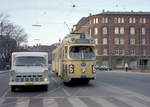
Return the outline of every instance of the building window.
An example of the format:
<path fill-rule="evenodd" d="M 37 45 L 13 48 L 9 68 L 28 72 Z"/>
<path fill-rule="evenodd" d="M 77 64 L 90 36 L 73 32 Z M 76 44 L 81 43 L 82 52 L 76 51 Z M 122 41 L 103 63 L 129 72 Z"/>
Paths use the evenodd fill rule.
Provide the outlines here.
<path fill-rule="evenodd" d="M 114 30 L 115 34 L 119 34 L 119 27 L 115 27 L 115 32 Z"/>
<path fill-rule="evenodd" d="M 105 21 L 105 23 L 108 23 L 108 18 L 106 16 Z"/>
<path fill-rule="evenodd" d="M 102 33 L 103 35 L 107 34 L 107 27 L 103 27 L 102 29 Z"/>
<path fill-rule="evenodd" d="M 117 23 L 117 18 L 115 16 L 114 21 L 114 23 Z"/>
<path fill-rule="evenodd" d="M 100 22 L 99 21 L 97 17 L 96 19 L 96 23 Z"/>
<path fill-rule="evenodd" d="M 140 18 L 140 23 L 141 23 L 145 24 L 146 22 L 146 18 Z"/>
<path fill-rule="evenodd" d="M 102 19 L 102 23 L 108 23 L 108 18 L 107 17 L 103 17 Z"/>
<path fill-rule="evenodd" d="M 121 23 L 124 23 L 124 18 L 121 18 Z"/>
<path fill-rule="evenodd" d="M 134 17 L 133 19 L 133 23 L 136 23 L 136 19 Z"/>
<path fill-rule="evenodd" d="M 89 20 L 89 24 L 92 24 L 92 20 Z"/>
<path fill-rule="evenodd" d="M 142 27 L 142 35 L 145 35 L 146 33 L 146 31 L 144 27 Z"/>
<path fill-rule="evenodd" d="M 146 43 L 145 38 L 142 38 L 142 45 L 145 45 Z"/>
<path fill-rule="evenodd" d="M 124 18 L 116 17 L 114 19 L 114 23 L 124 23 Z"/>
<path fill-rule="evenodd" d="M 121 27 L 120 30 L 120 34 L 124 34 L 124 27 Z"/>
<path fill-rule="evenodd" d="M 145 57 L 146 53 L 146 49 L 143 49 L 142 51 L 142 55 L 144 55 Z"/>
<path fill-rule="evenodd" d="M 93 18 L 93 24 L 95 24 L 95 18 Z"/>
<path fill-rule="evenodd" d="M 132 23 L 132 17 L 129 18 L 129 23 Z"/>
<path fill-rule="evenodd" d="M 115 38 L 114 41 L 114 42 L 117 46 L 119 43 L 119 38 Z"/>
<path fill-rule="evenodd" d="M 131 17 L 129 19 L 129 23 L 135 23 L 136 22 L 135 18 Z"/>
<path fill-rule="evenodd" d="M 114 32 L 115 34 L 119 34 L 123 35 L 125 32 L 124 31 L 124 27 L 120 27 L 119 29 L 119 27 L 115 27 Z"/>
<path fill-rule="evenodd" d="M 107 38 L 103 38 L 103 45 L 106 45 L 107 43 Z"/>
<path fill-rule="evenodd" d="M 130 33 L 131 35 L 135 35 L 135 28 L 134 27 L 130 27 Z"/>
<path fill-rule="evenodd" d="M 103 55 L 107 55 L 108 54 L 108 50 L 105 48 L 104 48 L 102 53 Z"/>
<path fill-rule="evenodd" d="M 118 23 L 121 23 L 121 18 L 119 16 L 118 21 Z"/>
<path fill-rule="evenodd" d="M 115 49 L 115 50 L 114 54 L 117 55 L 119 55 L 119 49 Z"/>
<path fill-rule="evenodd" d="M 135 49 L 131 49 L 130 51 L 130 55 L 135 55 Z"/>
<path fill-rule="evenodd" d="M 105 23 L 105 18 L 103 16 L 102 21 L 102 23 Z"/>
<path fill-rule="evenodd" d="M 135 44 L 135 38 L 131 38 L 130 40 L 130 44 L 133 45 Z"/>
<path fill-rule="evenodd" d="M 124 43 L 124 38 L 120 38 L 120 44 L 123 45 Z"/>
<path fill-rule="evenodd" d="M 120 49 L 120 53 L 118 54 L 123 55 L 124 55 L 124 50 L 122 49 Z"/>
<path fill-rule="evenodd" d="M 98 39 L 96 37 L 95 42 L 97 46 L 98 43 Z"/>
<path fill-rule="evenodd" d="M 143 18 L 143 23 L 146 23 L 146 18 Z"/>
<path fill-rule="evenodd" d="M 98 33 L 98 28 L 96 26 L 94 29 L 94 34 L 97 35 Z"/>

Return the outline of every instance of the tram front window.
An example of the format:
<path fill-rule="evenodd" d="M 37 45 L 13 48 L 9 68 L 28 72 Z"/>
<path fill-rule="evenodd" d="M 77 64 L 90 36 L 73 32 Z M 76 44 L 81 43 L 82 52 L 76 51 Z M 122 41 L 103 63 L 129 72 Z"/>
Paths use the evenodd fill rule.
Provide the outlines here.
<path fill-rule="evenodd" d="M 93 50 L 90 46 L 74 46 L 70 48 L 70 57 L 73 59 L 91 59 L 95 58 L 95 56 Z"/>

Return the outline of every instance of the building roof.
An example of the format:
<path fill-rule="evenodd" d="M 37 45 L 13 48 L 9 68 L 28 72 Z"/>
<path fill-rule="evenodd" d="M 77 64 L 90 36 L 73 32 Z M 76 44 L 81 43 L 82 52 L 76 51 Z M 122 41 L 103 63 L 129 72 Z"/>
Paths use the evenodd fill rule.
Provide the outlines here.
<path fill-rule="evenodd" d="M 93 15 L 93 16 L 106 15 L 150 15 L 150 12 L 141 12 L 143 11 L 136 12 L 132 11 L 128 12 L 122 11 L 105 11 L 107 12 L 103 11 L 102 13 Z"/>

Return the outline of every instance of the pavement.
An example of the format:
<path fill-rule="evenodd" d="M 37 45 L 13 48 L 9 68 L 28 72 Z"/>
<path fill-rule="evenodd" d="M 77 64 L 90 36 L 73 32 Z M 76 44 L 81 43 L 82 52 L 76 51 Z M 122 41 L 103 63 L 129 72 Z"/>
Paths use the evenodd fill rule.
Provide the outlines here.
<path fill-rule="evenodd" d="M 132 71 L 134 70 L 128 70 L 126 73 L 126 71 L 122 69 L 123 70 L 116 70 L 104 71 L 96 71 L 99 72 L 106 72 L 119 73 L 124 73 L 129 74 L 127 73 L 132 74 L 141 74 L 150 75 L 150 71 L 146 72 L 148 71 L 144 72 L 139 71 L 141 70 L 136 70 Z"/>

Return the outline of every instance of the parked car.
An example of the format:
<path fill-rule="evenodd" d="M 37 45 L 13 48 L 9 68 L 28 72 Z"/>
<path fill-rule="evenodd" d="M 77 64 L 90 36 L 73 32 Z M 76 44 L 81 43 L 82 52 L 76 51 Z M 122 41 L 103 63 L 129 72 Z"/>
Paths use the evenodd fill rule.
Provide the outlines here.
<path fill-rule="evenodd" d="M 0 61 L 0 70 L 3 70 L 10 69 L 10 65 L 6 62 L 4 62 Z"/>
<path fill-rule="evenodd" d="M 105 66 L 100 66 L 96 67 L 96 70 L 107 71 L 113 70 L 111 69 L 113 68 L 103 65 Z"/>
<path fill-rule="evenodd" d="M 4 65 L 1 61 L 0 64 L 0 70 L 4 69 Z"/>

